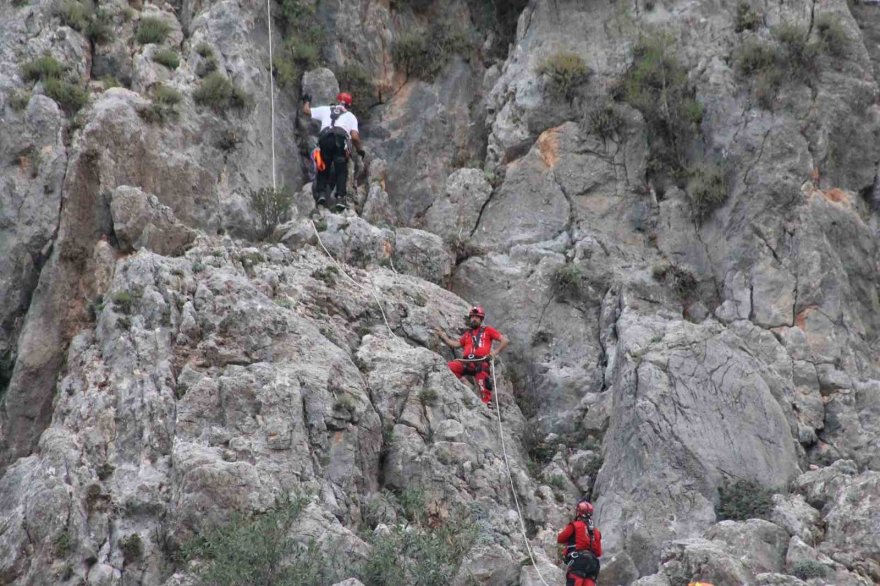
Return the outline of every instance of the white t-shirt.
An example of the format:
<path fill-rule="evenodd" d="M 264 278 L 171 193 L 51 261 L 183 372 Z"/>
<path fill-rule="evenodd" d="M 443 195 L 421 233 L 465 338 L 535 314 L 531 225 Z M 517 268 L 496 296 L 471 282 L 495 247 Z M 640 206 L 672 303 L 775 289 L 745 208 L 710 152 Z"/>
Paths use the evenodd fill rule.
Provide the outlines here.
<path fill-rule="evenodd" d="M 346 111 L 338 116 L 333 126 L 343 128 L 349 136 L 354 132 L 358 132 L 358 122 L 355 116 L 350 111 Z M 321 130 L 331 126 L 331 106 L 321 106 L 319 107 L 311 108 L 311 115 L 312 119 L 321 121 Z"/>

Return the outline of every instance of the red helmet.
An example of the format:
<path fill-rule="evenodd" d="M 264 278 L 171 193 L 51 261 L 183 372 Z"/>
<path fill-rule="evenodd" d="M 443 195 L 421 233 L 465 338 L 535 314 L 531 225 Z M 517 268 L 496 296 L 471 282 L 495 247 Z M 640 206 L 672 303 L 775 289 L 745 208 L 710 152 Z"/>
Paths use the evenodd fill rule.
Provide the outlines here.
<path fill-rule="evenodd" d="M 470 310 L 468 315 L 469 317 L 473 316 L 477 316 L 481 318 L 481 319 L 485 319 L 485 312 L 481 306 L 473 306 Z"/>
<path fill-rule="evenodd" d="M 592 516 L 594 509 L 591 503 L 585 500 L 581 500 L 577 505 L 576 510 L 576 516 Z"/>
<path fill-rule="evenodd" d="M 339 92 L 336 98 L 337 102 L 346 105 L 347 107 L 351 107 L 353 100 L 351 94 L 344 92 Z"/>

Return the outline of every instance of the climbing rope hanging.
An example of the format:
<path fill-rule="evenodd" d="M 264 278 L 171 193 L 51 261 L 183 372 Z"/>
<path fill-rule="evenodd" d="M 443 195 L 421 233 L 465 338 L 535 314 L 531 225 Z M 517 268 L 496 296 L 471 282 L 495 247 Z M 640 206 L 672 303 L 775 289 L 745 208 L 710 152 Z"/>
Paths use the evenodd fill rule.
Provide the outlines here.
<path fill-rule="evenodd" d="M 500 393 L 495 372 L 495 361 L 493 357 L 491 360 L 491 367 L 493 386 L 495 397 L 495 410 L 497 415 L 498 429 L 502 451 L 503 458 L 517 512 L 523 540 L 530 559 L 539 579 L 544 586 L 549 586 L 540 571 L 535 560 L 529 541 L 524 523 L 522 511 L 518 498 L 516 488 L 514 483 L 507 453 L 501 416 L 500 400 L 499 399 Z"/>
<path fill-rule="evenodd" d="M 277 191 L 276 174 L 275 132 L 275 118 L 274 95 L 274 80 L 273 69 L 274 65 L 272 38 L 272 29 L 271 24 L 272 20 L 271 13 L 271 0 L 267 0 L 267 19 L 268 37 L 269 59 L 269 66 L 268 71 L 270 87 L 271 136 L 271 153 L 272 179 L 273 191 Z"/>

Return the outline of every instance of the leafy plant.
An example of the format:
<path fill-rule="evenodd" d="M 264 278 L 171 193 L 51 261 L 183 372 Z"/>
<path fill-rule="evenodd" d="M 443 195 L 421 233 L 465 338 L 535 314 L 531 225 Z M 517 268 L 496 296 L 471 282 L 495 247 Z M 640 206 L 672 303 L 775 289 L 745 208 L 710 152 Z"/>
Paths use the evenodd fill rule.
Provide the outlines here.
<path fill-rule="evenodd" d="M 275 189 L 269 187 L 250 191 L 250 199 L 253 209 L 257 214 L 261 237 L 266 238 L 276 226 L 289 220 L 293 199 L 293 194 L 285 188 Z"/>
<path fill-rule="evenodd" d="M 169 69 L 174 70 L 178 68 L 180 63 L 180 60 L 177 52 L 169 48 L 164 48 L 155 52 L 153 56 L 153 61 L 162 65 Z"/>
<path fill-rule="evenodd" d="M 719 500 L 716 510 L 717 520 L 728 520 L 743 521 L 754 518 L 767 519 L 772 511 L 772 499 L 773 491 L 765 488 L 753 481 L 739 481 L 719 487 Z"/>
<path fill-rule="evenodd" d="M 850 42 L 848 35 L 840 20 L 836 15 L 830 14 L 823 14 L 816 19 L 815 26 L 824 51 L 835 57 L 841 57 L 845 55 Z"/>
<path fill-rule="evenodd" d="M 696 293 L 698 284 L 696 279 L 691 272 L 674 264 L 665 263 L 663 264 L 655 265 L 652 270 L 653 278 L 658 281 L 662 282 L 674 291 L 682 301 L 686 301 L 692 298 Z"/>
<path fill-rule="evenodd" d="M 572 263 L 567 263 L 558 267 L 554 272 L 551 279 L 553 294 L 563 300 L 573 300 L 580 297 L 582 290 L 584 274 L 578 266 Z"/>
<path fill-rule="evenodd" d="M 204 562 L 194 567 L 199 583 L 208 586 L 239 586 L 243 584 L 270 586 L 319 586 L 336 582 L 340 577 L 331 560 L 323 555 L 313 540 L 304 545 L 293 540 L 292 528 L 307 504 L 307 497 L 289 496 L 280 500 L 267 512 L 249 518 L 236 513 L 228 525 L 208 530 L 199 537 L 184 545 L 181 551 L 184 560 L 200 559 Z"/>
<path fill-rule="evenodd" d="M 689 172 L 690 176 L 686 190 L 695 219 L 699 222 L 703 222 L 712 212 L 724 204 L 728 197 L 728 190 L 723 171 L 718 165 L 711 163 L 704 163 L 691 168 Z"/>
<path fill-rule="evenodd" d="M 127 565 L 139 561 L 143 555 L 143 543 L 139 534 L 134 533 L 124 538 L 120 539 L 119 544 L 121 550 L 123 554 L 124 563 Z"/>
<path fill-rule="evenodd" d="M 179 115 L 177 105 L 182 101 L 183 97 L 181 93 L 173 88 L 162 84 L 157 84 L 153 90 L 153 98 L 150 106 L 139 112 L 142 117 L 150 123 L 163 124 L 168 121 L 176 119 Z"/>
<path fill-rule="evenodd" d="M 355 113 L 361 115 L 365 114 L 367 110 L 378 102 L 376 87 L 366 69 L 357 64 L 348 64 L 336 69 L 335 74 L 341 91 L 345 91 L 351 94 L 354 98 L 353 109 Z"/>
<path fill-rule="evenodd" d="M 22 111 L 26 109 L 32 95 L 30 91 L 22 90 L 15 90 L 11 93 L 9 103 L 13 110 L 18 111 Z"/>
<path fill-rule="evenodd" d="M 459 53 L 464 53 L 468 47 L 465 35 L 452 31 L 450 27 L 440 23 L 436 23 L 427 29 L 411 29 L 393 42 L 391 53 L 395 66 L 401 69 L 408 75 L 414 76 L 427 81 L 433 81 L 444 68 L 454 54 Z"/>
<path fill-rule="evenodd" d="M 438 400 L 439 396 L 436 390 L 428 388 L 429 389 L 422 389 L 418 394 L 418 398 L 420 402 L 423 406 L 433 405 Z"/>
<path fill-rule="evenodd" d="M 640 37 L 634 48 L 632 61 L 616 91 L 618 97 L 640 111 L 643 115 L 648 126 L 648 131 L 650 153 L 649 168 L 652 173 L 668 174 L 676 178 L 682 177 L 684 173 L 687 149 L 697 136 L 702 116 L 702 107 L 694 98 L 694 91 L 689 82 L 687 69 L 679 60 L 676 54 L 674 37 L 668 34 L 657 33 Z"/>
<path fill-rule="evenodd" d="M 252 102 L 252 98 L 240 88 L 219 72 L 214 72 L 207 75 L 202 81 L 199 87 L 193 93 L 193 98 L 197 104 L 210 107 L 219 112 L 232 108 L 237 109 L 243 109 L 249 107 Z"/>
<path fill-rule="evenodd" d="M 20 67 L 20 71 L 24 81 L 43 81 L 53 78 L 61 78 L 67 71 L 67 67 L 50 55 L 45 55 L 23 63 Z"/>
<path fill-rule="evenodd" d="M 809 580 L 813 578 L 825 578 L 827 574 L 827 567 L 818 561 L 805 559 L 797 562 L 792 566 L 790 573 L 801 580 Z"/>
<path fill-rule="evenodd" d="M 280 14 L 281 27 L 285 37 L 285 42 L 273 61 L 273 72 L 279 84 L 283 87 L 295 87 L 299 82 L 302 72 L 316 65 L 320 57 L 320 49 L 325 42 L 326 35 L 322 25 L 318 19 L 314 6 L 300 0 L 282 0 Z"/>
<path fill-rule="evenodd" d="M 44 81 L 44 90 L 47 96 L 51 98 L 59 104 L 63 110 L 69 114 L 74 113 L 80 109 L 87 103 L 89 95 L 87 91 L 77 83 L 73 83 L 69 81 L 53 78 Z"/>
<path fill-rule="evenodd" d="M 153 17 L 143 17 L 140 22 L 135 37 L 136 41 L 140 44 L 158 44 L 163 42 L 168 36 L 171 31 L 171 27 L 169 23 L 159 18 Z"/>
<path fill-rule="evenodd" d="M 465 511 L 461 511 L 441 525 L 430 529 L 407 526 L 395 526 L 390 532 L 370 539 L 373 550 L 363 566 L 357 573 L 365 586 L 383 586 L 391 584 L 418 584 L 424 586 L 445 586 L 452 583 L 464 557 L 474 544 L 478 532 L 476 526 Z"/>
<path fill-rule="evenodd" d="M 605 103 L 588 111 L 582 120 L 582 128 L 589 133 L 599 137 L 604 141 L 612 138 L 619 133 L 625 122 L 618 110 L 613 103 Z"/>
<path fill-rule="evenodd" d="M 103 76 L 99 79 L 105 91 L 109 89 L 117 87 L 121 87 L 121 82 L 116 78 L 112 75 L 108 74 L 108 75 Z"/>
<path fill-rule="evenodd" d="M 756 30 L 762 23 L 763 19 L 761 15 L 753 9 L 747 1 L 741 1 L 737 6 L 737 10 L 735 18 L 735 31 L 738 33 L 748 30 Z"/>
<path fill-rule="evenodd" d="M 59 557 L 65 557 L 72 552 L 75 544 L 72 536 L 66 528 L 56 536 L 53 541 L 53 546 L 55 554 Z"/>
<path fill-rule="evenodd" d="M 538 72 L 548 77 L 548 87 L 553 95 L 564 98 L 570 101 L 574 98 L 577 89 L 588 81 L 590 71 L 583 58 L 575 53 L 562 51 L 555 53 L 544 60 L 538 68 Z"/>

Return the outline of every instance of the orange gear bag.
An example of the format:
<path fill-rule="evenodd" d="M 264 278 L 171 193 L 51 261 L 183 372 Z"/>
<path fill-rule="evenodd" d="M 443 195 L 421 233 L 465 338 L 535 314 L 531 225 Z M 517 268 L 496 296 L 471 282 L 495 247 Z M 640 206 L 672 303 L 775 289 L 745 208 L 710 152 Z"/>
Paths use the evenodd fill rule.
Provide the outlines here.
<path fill-rule="evenodd" d="M 326 171 L 326 164 L 323 159 L 321 155 L 320 148 L 316 147 L 312 152 L 312 158 L 315 163 L 316 169 L 320 172 Z"/>

